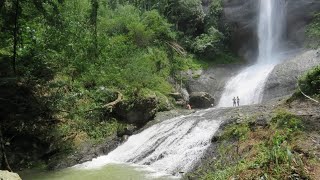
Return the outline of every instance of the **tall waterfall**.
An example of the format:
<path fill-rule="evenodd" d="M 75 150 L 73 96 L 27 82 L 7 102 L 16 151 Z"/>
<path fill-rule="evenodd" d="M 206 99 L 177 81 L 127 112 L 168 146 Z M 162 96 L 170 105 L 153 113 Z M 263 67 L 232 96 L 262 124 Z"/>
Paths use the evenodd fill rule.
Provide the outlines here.
<path fill-rule="evenodd" d="M 286 4 L 285 0 L 260 0 L 260 9 L 258 27 L 259 48 L 259 53 L 256 64 L 246 68 L 237 75 L 230 80 L 227 84 L 218 105 L 220 107 L 225 107 L 232 106 L 232 101 L 233 97 L 239 97 L 241 105 L 246 105 L 259 103 L 261 101 L 264 85 L 269 73 L 273 70 L 274 66 L 281 60 L 281 53 L 283 40 L 283 36 L 285 28 L 286 20 L 285 22 L 286 17 L 285 16 Z"/>
<path fill-rule="evenodd" d="M 102 156 L 85 163 L 76 166 L 76 168 L 92 169 L 101 167 L 109 163 L 127 163 L 147 167 L 159 172 L 176 175 L 180 172 L 184 172 L 189 171 L 192 167 L 201 157 L 210 144 L 211 139 L 219 127 L 223 119 L 219 119 L 229 110 L 226 108 L 214 108 L 212 109 L 202 110 L 187 116 L 182 116 L 164 121 L 154 125 L 137 134 L 130 137 L 127 141 L 112 152 L 105 156 Z M 256 64 L 245 69 L 236 76 L 231 79 L 227 85 L 220 102 L 219 105 L 224 107 L 232 105 L 232 98 L 238 95 L 241 99 L 241 104 L 249 104 L 258 103 L 260 99 L 264 82 L 270 72 L 278 62 L 279 58 L 279 53 L 285 21 L 285 0 L 261 0 L 258 28 L 259 40 L 259 56 Z"/>

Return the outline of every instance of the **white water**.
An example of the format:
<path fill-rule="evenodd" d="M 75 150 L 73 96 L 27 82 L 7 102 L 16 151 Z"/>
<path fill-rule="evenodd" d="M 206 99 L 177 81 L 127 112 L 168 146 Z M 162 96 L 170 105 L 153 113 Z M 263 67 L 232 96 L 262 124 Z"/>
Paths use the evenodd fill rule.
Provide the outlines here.
<path fill-rule="evenodd" d="M 157 171 L 157 173 L 152 174 L 153 176 L 169 174 L 178 176 L 180 172 L 185 172 L 189 171 L 202 155 L 210 144 L 212 136 L 219 127 L 221 121 L 212 119 L 218 116 L 219 111 L 212 111 L 212 109 L 207 109 L 209 110 L 199 111 L 187 116 L 182 116 L 164 121 L 158 124 L 156 124 L 138 134 L 131 136 L 126 142 L 110 153 L 108 155 L 99 157 L 89 162 L 75 166 L 78 168 L 89 169 L 96 168 L 100 168 L 109 163 L 128 163 L 138 165 L 147 165 L 147 167 Z"/>
<path fill-rule="evenodd" d="M 283 59 L 281 54 L 283 50 L 282 45 L 283 39 L 283 35 L 285 28 L 286 21 L 285 14 L 286 4 L 285 0 L 260 0 L 260 10 L 258 27 L 259 49 L 259 53 L 256 64 L 242 70 L 239 74 L 232 78 L 227 84 L 217 107 L 228 107 L 233 105 L 232 99 L 238 96 L 240 99 L 240 104 L 243 105 L 256 104 L 260 102 L 262 97 L 263 90 L 265 82 L 269 74 L 278 63 Z"/>
<path fill-rule="evenodd" d="M 102 168 L 104 165 L 112 163 L 126 163 L 134 165 L 138 165 L 152 170 L 157 173 L 152 175 L 167 174 L 179 176 L 179 172 L 188 172 L 203 154 L 209 146 L 212 137 L 218 129 L 222 120 L 218 117 L 222 117 L 225 109 L 220 108 L 218 109 L 211 109 L 200 111 L 190 115 L 177 117 L 154 125 L 138 134 L 132 136 L 123 144 L 106 156 L 102 156 L 85 163 L 75 166 L 75 168 L 86 169 Z M 242 105 L 258 103 L 260 100 L 264 83 L 268 75 L 280 60 L 281 40 L 285 22 L 284 12 L 285 8 L 285 0 L 261 0 L 258 29 L 259 39 L 259 56 L 256 64 L 245 69 L 228 82 L 218 106 L 223 107 L 232 106 L 232 97 L 236 96 L 240 97 Z"/>

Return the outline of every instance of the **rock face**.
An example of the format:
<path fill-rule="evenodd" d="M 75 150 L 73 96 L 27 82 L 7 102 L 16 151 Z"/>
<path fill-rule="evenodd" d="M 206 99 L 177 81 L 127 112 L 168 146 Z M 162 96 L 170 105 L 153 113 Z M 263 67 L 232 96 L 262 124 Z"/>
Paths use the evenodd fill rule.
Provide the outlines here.
<path fill-rule="evenodd" d="M 109 137 L 102 142 L 98 144 L 97 144 L 93 142 L 88 142 L 81 145 L 77 151 L 66 157 L 63 157 L 63 159 L 59 159 L 51 160 L 48 165 L 48 168 L 54 170 L 62 169 L 66 168 L 82 163 L 92 160 L 92 159 L 102 155 L 106 155 L 107 154 L 116 148 L 120 145 L 122 141 L 120 137 L 115 136 L 111 136 L 113 137 Z"/>
<path fill-rule="evenodd" d="M 257 26 L 259 15 L 259 0 L 223 0 L 223 5 L 224 9 L 223 14 L 223 22 L 228 24 L 230 26 L 231 34 L 231 44 L 233 51 L 244 57 L 249 60 L 254 60 L 257 54 L 257 44 L 258 40 L 257 35 Z M 315 13 L 320 11 L 320 0 L 286 0 L 287 6 L 287 18 L 286 41 L 286 46 L 292 48 L 298 47 L 302 47 L 306 39 L 305 33 L 306 27 L 310 22 L 312 20 Z"/>
<path fill-rule="evenodd" d="M 304 43 L 306 39 L 306 35 L 305 34 L 307 25 L 308 25 L 313 18 L 315 13 L 319 13 L 320 11 L 320 1 L 318 0 L 291 0 L 287 1 L 287 33 L 289 44 L 295 46 L 301 47 Z"/>
<path fill-rule="evenodd" d="M 195 92 L 190 95 L 190 97 L 189 102 L 192 107 L 197 108 L 206 108 L 211 107 L 214 103 L 214 98 L 209 94 L 205 92 Z"/>
<path fill-rule="evenodd" d="M 320 49 L 318 50 L 311 50 L 304 53 L 295 57 L 294 58 L 276 66 L 269 76 L 266 82 L 264 90 L 263 101 L 266 101 L 274 98 L 283 96 L 288 95 L 292 93 L 296 90 L 297 86 L 297 81 L 300 76 L 307 71 L 313 67 L 320 64 Z"/>
<path fill-rule="evenodd" d="M 0 180 L 21 180 L 20 176 L 16 173 L 14 173 L 6 171 L 1 171 L 0 169 Z"/>
<path fill-rule="evenodd" d="M 225 65 L 223 66 L 219 66 L 211 68 L 208 69 L 201 72 L 200 77 L 196 78 L 193 78 L 192 75 L 189 75 L 189 79 L 187 82 L 187 89 L 190 94 L 196 92 L 206 92 L 210 94 L 215 100 L 217 104 L 219 100 L 222 93 L 223 93 L 224 87 L 228 80 L 233 76 L 237 74 L 242 67 L 241 65 Z"/>
<path fill-rule="evenodd" d="M 227 23 L 230 28 L 231 32 L 231 47 L 233 51 L 239 53 L 237 54 L 249 60 L 254 59 L 258 43 L 256 30 L 257 24 L 259 5 L 259 1 L 255 0 L 223 0 L 223 23 Z"/>

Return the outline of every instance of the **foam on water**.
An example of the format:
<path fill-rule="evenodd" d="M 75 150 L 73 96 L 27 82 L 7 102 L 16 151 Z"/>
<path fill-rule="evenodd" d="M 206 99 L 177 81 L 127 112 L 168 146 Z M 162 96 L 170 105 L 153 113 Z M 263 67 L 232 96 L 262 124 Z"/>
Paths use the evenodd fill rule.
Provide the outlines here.
<path fill-rule="evenodd" d="M 209 110 L 204 111 L 200 111 L 187 116 L 182 116 L 164 121 L 149 128 L 136 135 L 131 136 L 125 143 L 121 145 L 115 150 L 105 156 L 101 156 L 88 162 L 75 166 L 75 168 L 91 169 L 100 168 L 109 163 L 128 163 L 140 165 L 145 165 L 161 174 L 173 174 L 178 176 L 180 172 L 186 172 L 190 170 L 195 162 L 200 158 L 210 144 L 212 136 L 219 127 L 221 121 L 212 119 L 215 117 L 209 118 L 204 116 Z"/>

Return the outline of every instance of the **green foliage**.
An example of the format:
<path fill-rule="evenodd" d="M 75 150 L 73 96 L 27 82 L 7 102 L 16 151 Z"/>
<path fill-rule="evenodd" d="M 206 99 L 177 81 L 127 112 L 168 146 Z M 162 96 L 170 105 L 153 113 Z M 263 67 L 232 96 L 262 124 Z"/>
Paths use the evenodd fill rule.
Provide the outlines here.
<path fill-rule="evenodd" d="M 294 146 L 296 139 L 301 138 L 303 129 L 301 120 L 288 112 L 280 111 L 272 118 L 270 126 L 261 129 L 252 127 L 249 125 L 248 121 L 238 124 L 232 124 L 225 127 L 222 135 L 216 143 L 218 145 L 216 158 L 206 163 L 199 169 L 195 172 L 186 176 L 192 179 L 218 180 L 229 179 L 236 177 L 240 179 L 282 179 L 298 177 L 302 179 L 306 179 L 310 178 L 307 173 L 306 168 L 306 162 L 302 158 L 301 154 L 295 151 Z M 251 144 L 253 140 L 254 145 Z"/>
<path fill-rule="evenodd" d="M 207 15 L 205 20 L 206 24 L 206 29 L 207 29 L 213 26 L 216 27 L 220 26 L 219 25 L 219 22 L 221 15 L 223 11 L 222 0 L 211 0 L 211 3 L 209 11 L 209 15 Z"/>
<path fill-rule="evenodd" d="M 197 53 L 201 53 L 214 52 L 218 50 L 219 50 L 219 46 L 223 37 L 222 33 L 221 33 L 213 27 L 210 27 L 207 33 L 206 34 L 202 34 L 199 36 L 195 38 L 195 41 L 192 46 L 193 46 L 194 51 Z"/>
<path fill-rule="evenodd" d="M 316 48 L 320 47 L 320 13 L 318 13 L 314 15 L 314 20 L 311 22 L 312 23 L 308 25 L 307 30 L 307 35 L 309 36 L 311 43 L 310 42 L 309 46 Z"/>
<path fill-rule="evenodd" d="M 39 102 L 29 102 L 38 106 L 40 117 L 35 118 L 31 117 L 17 119 L 5 118 L 5 123 L 11 133 L 10 129 L 19 129 L 18 134 L 29 133 L 31 128 L 33 135 L 41 134 L 41 138 L 49 142 L 52 138 L 57 148 L 66 149 L 71 147 L 74 139 L 80 138 L 84 141 L 88 139 L 101 140 L 123 130 L 126 125 L 114 119 L 111 109 L 102 108 L 107 104 L 115 100 L 119 92 L 124 95 L 124 99 L 129 102 L 134 102 L 147 94 L 155 96 L 159 102 L 157 110 L 168 110 L 171 104 L 167 96 L 174 89 L 168 80 L 184 81 L 183 71 L 203 68 L 207 63 L 197 61 L 197 57 L 185 51 L 192 50 L 199 56 L 210 52 L 215 55 L 221 55 L 220 61 L 228 61 L 221 45 L 225 39 L 224 33 L 219 26 L 219 20 L 222 11 L 221 0 L 216 0 L 211 2 L 209 14 L 205 15 L 201 0 L 167 0 L 163 1 L 149 0 L 137 0 L 133 1 L 123 0 L 75 0 L 71 1 L 59 0 L 2 0 L 0 4 L 0 57 L 1 71 L 0 76 L 16 76 L 19 85 L 28 87 Z M 10 66 L 16 67 L 16 71 L 8 70 Z M 34 119 L 45 119 L 40 123 Z M 8 117 L 15 113 L 7 113 Z M 25 124 L 27 118 L 32 119 Z M 16 45 L 16 53 L 13 52 Z"/>
<path fill-rule="evenodd" d="M 247 134 L 248 134 L 250 130 L 249 125 L 248 123 L 240 123 L 242 124 L 235 125 L 231 125 L 226 127 L 224 131 L 223 137 L 221 138 L 226 139 L 236 138 L 234 139 L 238 140 L 243 140 L 247 138 Z"/>
<path fill-rule="evenodd" d="M 176 34 L 175 32 L 171 30 L 171 24 L 170 24 L 162 17 L 160 15 L 157 10 L 151 10 L 153 11 L 148 11 L 143 14 L 143 20 L 142 18 L 143 23 L 145 23 L 148 28 L 148 29 L 152 30 L 155 38 L 169 41 L 173 40 L 176 38 Z"/>
<path fill-rule="evenodd" d="M 301 90 L 309 96 L 320 96 L 320 66 L 316 66 L 316 67 L 309 71 L 304 75 L 300 78 L 299 79 L 299 86 Z"/>
<path fill-rule="evenodd" d="M 296 131 L 302 130 L 303 129 L 302 122 L 300 119 L 293 115 L 287 112 L 283 111 L 279 111 L 275 117 L 273 117 L 271 122 L 276 126 L 274 127 L 281 129 L 285 129 L 291 132 Z"/>
<path fill-rule="evenodd" d="M 275 117 L 273 117 L 271 122 L 275 129 L 274 130 L 275 132 L 271 135 L 269 140 L 260 144 L 260 152 L 257 157 L 253 165 L 255 168 L 259 168 L 264 169 L 260 176 L 267 178 L 267 177 L 271 177 L 277 179 L 285 177 L 290 177 L 292 174 L 292 167 L 295 167 L 295 173 L 297 173 L 299 177 L 303 178 L 307 178 L 303 164 L 296 163 L 301 161 L 299 154 L 295 153 L 290 145 L 294 140 L 295 137 L 299 134 L 303 127 L 300 119 L 289 113 L 280 111 Z"/>

